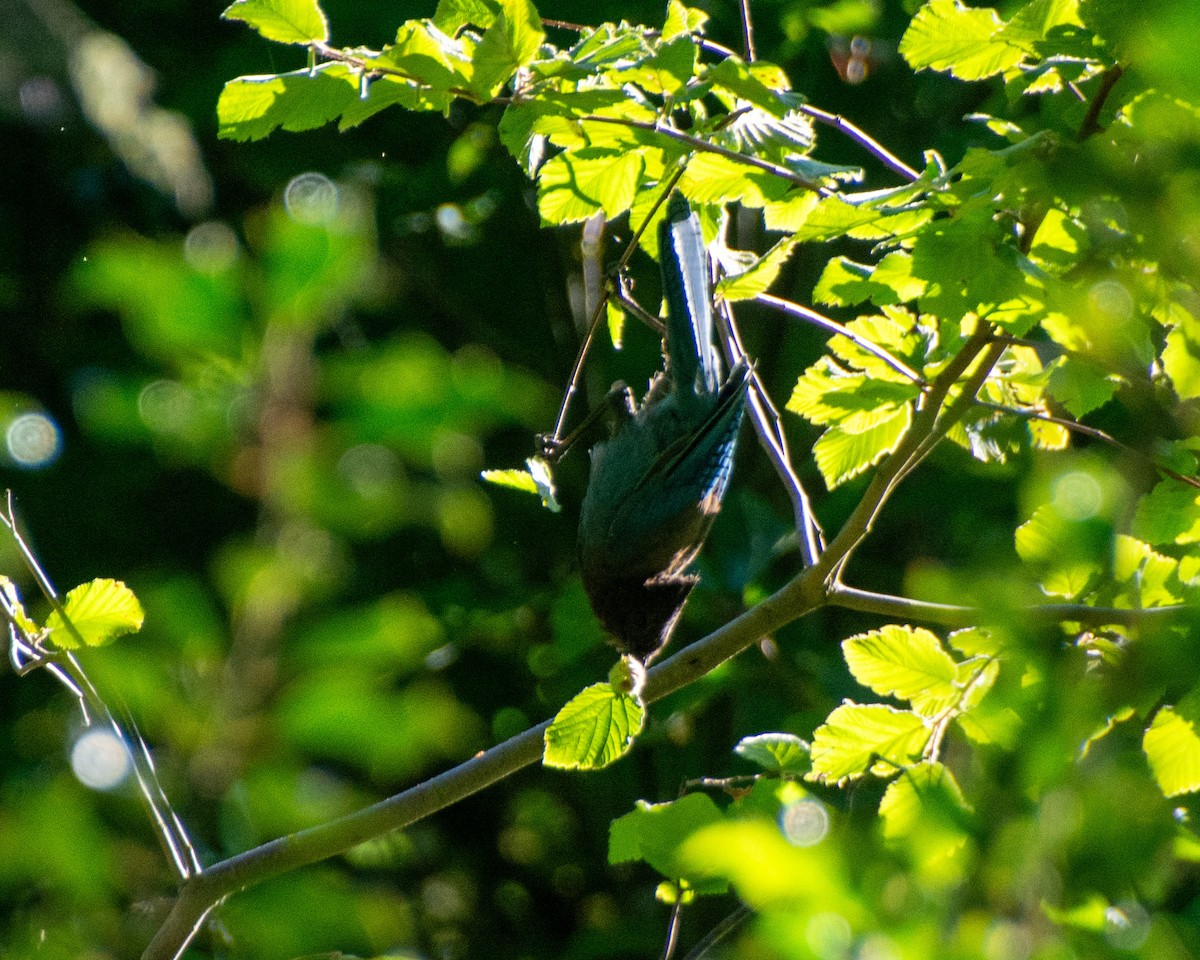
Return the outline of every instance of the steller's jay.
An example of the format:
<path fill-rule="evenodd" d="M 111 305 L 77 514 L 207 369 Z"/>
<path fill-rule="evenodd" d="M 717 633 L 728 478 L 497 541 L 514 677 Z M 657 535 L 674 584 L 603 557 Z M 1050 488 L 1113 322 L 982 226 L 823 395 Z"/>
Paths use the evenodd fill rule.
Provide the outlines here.
<path fill-rule="evenodd" d="M 589 482 L 581 511 L 578 537 L 583 583 L 595 613 L 620 650 L 646 663 L 664 647 L 698 576 L 685 572 L 702 546 L 720 506 L 731 475 L 737 434 L 742 420 L 749 367 L 742 358 L 723 380 L 715 341 L 707 259 L 698 221 L 681 195 L 673 193 L 659 231 L 659 249 L 667 314 L 663 371 L 656 373 L 640 406 L 624 383 L 616 383 L 608 397 L 615 414 L 609 435 L 592 447 Z"/>

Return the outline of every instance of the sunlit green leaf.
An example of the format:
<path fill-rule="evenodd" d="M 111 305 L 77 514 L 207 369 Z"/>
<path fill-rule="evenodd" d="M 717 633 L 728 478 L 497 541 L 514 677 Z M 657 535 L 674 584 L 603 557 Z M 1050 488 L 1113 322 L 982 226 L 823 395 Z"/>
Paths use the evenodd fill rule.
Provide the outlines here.
<path fill-rule="evenodd" d="M 868 772 L 886 776 L 913 763 L 922 754 L 931 732 L 923 718 L 912 712 L 876 704 L 864 705 L 848 703 L 835 709 L 815 732 L 811 750 L 812 768 L 808 778 L 825 782 L 839 783 L 860 777 Z"/>
<path fill-rule="evenodd" d="M 766 733 L 743 738 L 735 748 L 735 753 L 770 772 L 785 773 L 804 773 L 810 769 L 809 755 L 810 745 L 800 738 L 790 734 L 776 733 Z"/>
<path fill-rule="evenodd" d="M 217 110 L 220 138 L 238 140 L 255 140 L 263 138 L 278 128 L 293 132 L 312 129 L 337 119 L 346 110 L 361 100 L 359 81 L 343 63 L 324 64 L 314 72 L 302 70 L 286 74 L 241 77 L 226 84 L 218 101 Z M 407 89 L 397 84 L 377 85 L 381 90 L 401 92 Z M 416 105 L 415 92 L 412 100 L 404 105 Z M 403 96 L 398 102 L 405 103 Z"/>
<path fill-rule="evenodd" d="M 1003 72 L 1020 63 L 1025 58 L 1022 49 L 999 38 L 1003 22 L 992 8 L 967 8 L 956 0 L 930 0 L 913 19 L 900 42 L 899 51 L 915 70 L 930 69 L 947 72 L 961 80 L 978 80 Z"/>
<path fill-rule="evenodd" d="M 851 637 L 843 642 L 842 647 L 847 664 L 858 682 L 883 695 L 911 701 L 920 698 L 955 698 L 958 694 L 956 665 L 936 636 L 928 630 L 899 625 L 888 625 L 877 630 Z"/>
<path fill-rule="evenodd" d="M 701 10 L 686 6 L 678 0 L 668 0 L 667 14 L 662 33 L 663 39 L 669 41 L 682 34 L 689 33 L 694 33 L 700 30 L 709 19 L 709 15 Z"/>
<path fill-rule="evenodd" d="M 698 204 L 726 203 L 739 201 L 747 206 L 761 208 L 770 201 L 780 199 L 788 189 L 788 182 L 771 173 L 720 155 L 705 152 L 698 154 L 691 159 L 679 184 L 680 189 L 688 199 Z"/>
<path fill-rule="evenodd" d="M 831 490 L 877 463 L 885 456 L 895 450 L 911 424 L 912 411 L 910 405 L 906 404 L 898 408 L 888 408 L 868 413 L 857 414 L 829 428 L 813 445 L 813 456 L 827 486 Z"/>
<path fill-rule="evenodd" d="M 1194 697 L 1177 707 L 1165 706 L 1159 709 L 1143 738 L 1143 747 L 1155 778 L 1165 795 L 1171 797 L 1200 791 L 1200 712 L 1196 708 Z"/>
<path fill-rule="evenodd" d="M 639 151 L 620 152 L 588 149 L 560 154 L 544 165 L 539 178 L 539 212 L 546 223 L 568 223 L 582 221 L 603 210 L 610 220 L 630 209 L 644 165 L 642 156 Z"/>
<path fill-rule="evenodd" d="M 108 643 L 120 636 L 140 630 L 144 620 L 144 613 L 136 596 L 123 582 L 107 579 L 97 579 L 73 588 L 62 601 L 66 620 L 54 609 L 45 620 L 48 639 L 59 649 L 76 649 L 81 643 L 90 647 L 100 646 Z"/>
<path fill-rule="evenodd" d="M 952 773 L 940 762 L 922 762 L 906 769 L 890 783 L 881 800 L 879 810 L 884 837 L 893 844 L 907 849 L 921 877 L 928 885 L 941 886 L 961 880 L 959 857 L 968 839 L 966 828 L 969 810 L 963 794 Z"/>
<path fill-rule="evenodd" d="M 1194 399 L 1200 396 L 1200 321 L 1187 310 L 1181 310 L 1176 313 L 1180 321 L 1167 335 L 1165 348 L 1162 353 L 1163 365 L 1180 397 L 1184 399 Z"/>
<path fill-rule="evenodd" d="M 329 42 L 329 30 L 325 15 L 316 0 L 236 0 L 222 14 L 223 18 L 244 21 L 267 39 L 289 44 L 308 44 L 314 42 Z"/>
<path fill-rule="evenodd" d="M 543 763 L 547 766 L 565 769 L 598 769 L 613 763 L 628 752 L 645 723 L 645 710 L 640 698 L 616 690 L 610 683 L 597 683 L 586 688 L 574 697 L 561 709 L 545 732 Z"/>
<path fill-rule="evenodd" d="M 529 0 L 500 0 L 500 10 L 487 28 L 475 49 L 472 61 L 471 89 L 483 100 L 489 99 L 511 80 L 515 72 L 530 63 L 537 54 L 545 37 L 538 11 Z"/>
<path fill-rule="evenodd" d="M 717 284 L 716 293 L 725 299 L 731 301 L 750 299 L 767 290 L 774 282 L 798 241 L 793 237 L 785 237 L 759 258 L 743 272 L 726 276 Z"/>
<path fill-rule="evenodd" d="M 1161 481 L 1147 494 L 1139 500 L 1130 531 L 1132 535 L 1151 544 L 1192 543 L 1200 542 L 1200 490 L 1168 477 Z"/>
<path fill-rule="evenodd" d="M 525 471 L 513 469 L 482 471 L 481 476 L 485 481 L 504 487 L 534 494 L 540 498 L 544 507 L 556 513 L 562 509 L 558 502 L 552 476 L 545 461 L 537 457 L 526 460 L 527 467 Z"/>
<path fill-rule="evenodd" d="M 431 22 L 441 31 L 448 35 L 453 35 L 462 27 L 469 24 L 484 29 L 490 26 L 495 18 L 499 5 L 495 0 L 439 0 Z"/>

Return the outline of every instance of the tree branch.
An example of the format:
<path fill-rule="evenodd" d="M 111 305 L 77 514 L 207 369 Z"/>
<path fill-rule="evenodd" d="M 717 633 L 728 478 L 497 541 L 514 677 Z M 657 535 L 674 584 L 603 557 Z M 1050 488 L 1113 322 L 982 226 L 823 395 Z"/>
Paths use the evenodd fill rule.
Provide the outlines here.
<path fill-rule="evenodd" d="M 335 856 L 368 839 L 408 826 L 475 793 L 540 760 L 548 720 L 424 782 L 353 814 L 271 841 L 220 862 L 184 882 L 171 911 L 142 956 L 142 960 L 174 960 L 181 955 L 211 909 L 225 897 L 277 875 Z M 643 697 L 649 704 L 694 682 L 765 635 L 806 614 L 823 602 L 821 585 L 808 570 L 796 577 L 784 588 L 708 636 L 692 644 L 649 671 Z"/>
<path fill-rule="evenodd" d="M 905 620 L 916 620 L 952 627 L 961 627 L 977 624 L 985 618 L 985 611 L 977 607 L 938 603 L 876 593 L 849 587 L 839 583 L 831 586 L 827 592 L 827 604 L 840 608 Z M 1075 621 L 1090 627 L 1118 624 L 1128 626 L 1174 622 L 1187 615 L 1196 615 L 1197 608 L 1184 605 L 1132 609 L 1088 606 L 1083 604 L 1060 603 L 1024 606 L 1016 610 L 1022 621 L 1045 624 Z"/>
<path fill-rule="evenodd" d="M 889 151 L 885 147 L 854 124 L 839 115 L 833 114 L 811 105 L 806 104 L 798 107 L 801 112 L 841 132 L 864 148 L 889 168 L 910 180 L 919 180 L 921 175 Z"/>
<path fill-rule="evenodd" d="M 824 581 L 833 578 L 853 550 L 869 533 L 876 516 L 905 472 L 913 465 L 922 445 L 934 432 L 946 395 L 989 342 L 990 332 L 988 325 L 980 323 L 978 328 L 933 382 L 921 400 L 919 408 L 908 431 L 894 451 L 880 465 L 860 500 L 835 537 L 811 569 Z"/>
<path fill-rule="evenodd" d="M 757 372 L 752 368 L 748 406 L 757 436 L 784 485 L 792 504 L 795 525 L 800 544 L 801 556 L 806 567 L 814 564 L 824 546 L 822 532 L 813 512 L 810 499 L 794 467 L 780 416 Z M 725 300 L 718 311 L 730 366 L 746 354 L 731 304 Z"/>
<path fill-rule="evenodd" d="M 1103 129 L 1098 122 L 1099 116 L 1113 88 L 1123 74 L 1124 70 L 1120 64 L 1115 64 L 1102 73 L 1100 86 L 1087 111 L 1077 135 L 1077 141 L 1082 142 Z"/>
<path fill-rule="evenodd" d="M 762 293 L 753 298 L 755 302 L 780 310 L 796 318 L 848 339 L 863 350 L 872 354 L 902 375 L 917 384 L 924 386 L 925 382 L 921 375 L 883 348 L 850 330 L 846 326 L 804 306 L 773 295 Z"/>

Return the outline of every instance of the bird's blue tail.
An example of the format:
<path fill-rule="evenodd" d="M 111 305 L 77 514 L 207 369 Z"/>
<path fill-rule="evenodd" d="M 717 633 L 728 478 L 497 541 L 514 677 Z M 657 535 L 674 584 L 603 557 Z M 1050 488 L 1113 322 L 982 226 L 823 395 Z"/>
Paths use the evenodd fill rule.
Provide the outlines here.
<path fill-rule="evenodd" d="M 709 295 L 708 265 L 699 222 L 682 195 L 674 192 L 668 201 L 666 215 L 660 226 L 659 248 L 667 313 L 667 355 L 670 360 L 670 374 L 675 391 L 714 393 L 720 382 L 720 364 L 715 345 L 713 313 Z"/>

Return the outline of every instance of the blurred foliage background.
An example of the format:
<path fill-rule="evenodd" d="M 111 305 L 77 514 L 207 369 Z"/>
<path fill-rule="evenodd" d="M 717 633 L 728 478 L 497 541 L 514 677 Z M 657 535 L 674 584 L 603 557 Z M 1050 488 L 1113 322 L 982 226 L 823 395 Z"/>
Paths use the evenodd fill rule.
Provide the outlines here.
<path fill-rule="evenodd" d="M 0 452 L 0 478 L 41 561 L 60 589 L 102 575 L 128 581 L 147 609 L 145 630 L 85 661 L 114 702 L 126 704 L 151 744 L 164 786 L 208 861 L 387 796 L 545 718 L 612 663 L 577 581 L 573 527 L 587 462 L 577 455 L 563 465 L 563 515 L 478 480 L 481 468 L 518 466 L 552 421 L 578 343 L 582 283 L 577 232 L 540 230 L 530 185 L 495 139 L 498 109 L 456 104 L 448 118 L 390 111 L 342 135 L 330 128 L 243 145 L 216 141 L 215 103 L 223 82 L 239 74 L 299 68 L 248 30 L 219 20 L 220 4 L 0 0 L 0 121 L 5 142 L 0 220 L 0 434 L 21 423 L 34 445 Z M 875 618 L 824 610 L 652 710 L 649 730 L 631 759 L 586 778 L 532 769 L 408 831 L 233 898 L 195 954 L 251 958 L 405 950 L 423 958 L 650 956 L 667 922 L 649 870 L 605 868 L 609 823 L 640 799 L 669 800 L 688 777 L 749 772 L 729 751 L 740 737 L 773 728 L 806 735 L 855 689 L 836 644 Z M 134 957 L 156 927 L 172 878 L 132 789 L 90 791 L 73 775 L 69 755 L 81 728 L 76 702 L 48 676 L 0 673 L 0 956 Z M 979 129 L 959 119 L 998 96 L 994 87 L 910 73 L 895 51 L 912 9 L 860 0 L 768 0 L 752 5 L 759 55 L 782 66 L 811 103 L 851 118 L 912 164 L 931 146 L 955 163 Z M 914 581 L 946 595 L 1002 583 L 1023 501 L 1061 469 L 1030 455 L 987 468 L 947 450 L 901 491 L 852 571 L 857 585 L 892 592 Z M 1107 767 L 1085 794 L 1015 816 L 987 879 L 991 898 L 1017 914 L 1051 863 L 1101 874 L 1159 851 L 1163 800 L 1137 778 Z M 788 505 L 758 447 L 745 435 L 735 484 L 700 568 L 704 577 L 674 644 L 702 635 L 781 583 L 797 564 Z M 822 348 L 822 335 L 745 309 L 743 320 L 759 369 L 780 399 Z M 433 4 L 328 1 L 335 43 L 383 44 L 403 19 L 431 15 Z M 636 329 L 620 355 L 599 354 L 587 374 L 593 397 L 619 376 L 640 385 L 656 366 L 656 337 Z M 563 21 L 662 21 L 661 4 L 554 0 L 540 13 Z M 833 248 L 815 244 L 793 257 L 779 291 L 803 301 Z M 714 39 L 741 47 L 737 3 L 705 3 Z M 817 498 L 821 520 L 835 529 L 862 484 Z M 688 912 L 689 930 L 704 931 L 732 908 L 719 897 Z M 822 160 L 864 162 L 852 143 L 827 135 Z M 1017 933 L 1003 932 L 988 960 L 1025 958 Z M 1114 404 L 1104 425 L 1118 431 L 1148 412 Z M 1081 841 L 1072 826 L 1085 817 L 1110 829 Z M 19 580 L 20 560 L 2 545 L 0 569 Z M 654 265 L 635 258 L 632 272 L 654 289 Z M 788 420 L 796 450 L 812 442 L 798 419 Z M 862 794 L 828 795 L 852 817 Z M 983 784 L 1021 775 L 1005 767 L 980 776 Z M 821 492 L 815 469 L 803 458 L 801 474 Z M 893 890 L 898 916 L 913 903 Z"/>

